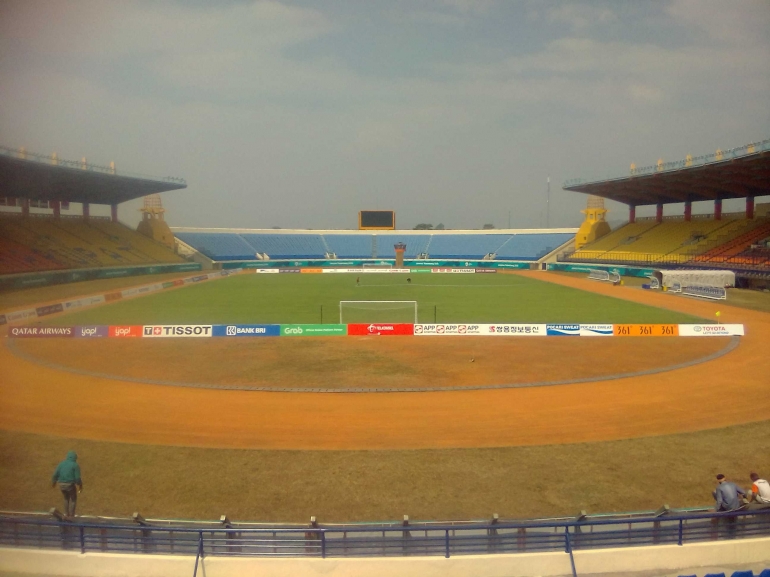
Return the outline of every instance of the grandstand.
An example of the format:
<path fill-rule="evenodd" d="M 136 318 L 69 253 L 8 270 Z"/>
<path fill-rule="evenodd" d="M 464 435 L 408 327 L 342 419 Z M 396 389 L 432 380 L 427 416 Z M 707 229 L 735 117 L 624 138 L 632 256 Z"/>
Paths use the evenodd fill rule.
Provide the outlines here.
<path fill-rule="evenodd" d="M 405 257 L 409 259 L 455 259 L 537 261 L 574 239 L 575 229 L 491 231 L 487 232 L 469 231 L 382 231 L 377 233 L 350 231 L 304 231 L 290 230 L 278 232 L 271 230 L 173 228 L 176 238 L 213 261 L 244 260 L 256 260 L 258 254 L 265 254 L 270 260 L 295 259 L 395 259 L 394 243 L 406 243 Z"/>
<path fill-rule="evenodd" d="M 70 269 L 88 269 L 155 264 L 178 264 L 187 262 L 169 247 L 158 240 L 132 230 L 118 221 L 118 206 L 121 202 L 161 191 L 185 188 L 184 182 L 178 179 L 153 179 L 118 173 L 114 165 L 103 167 L 88 164 L 85 159 L 76 162 L 59 159 L 55 154 L 49 157 L 0 146 L 0 173 L 4 186 L 0 215 L 0 274 L 17 274 Z M 111 217 L 91 216 L 91 206 L 96 204 L 111 206 Z M 83 207 L 80 215 L 62 214 L 62 208 L 69 208 L 70 203 L 78 203 Z"/>
<path fill-rule="evenodd" d="M 669 267 L 702 267 L 731 268 L 748 273 L 770 273 L 770 256 L 766 247 L 770 232 L 770 204 L 755 205 L 755 199 L 770 192 L 770 139 L 754 144 L 697 158 L 638 169 L 632 167 L 630 176 L 595 182 L 570 181 L 564 184 L 565 190 L 581 192 L 625 203 L 629 205 L 629 220 L 625 225 L 559 257 L 563 260 L 574 262 L 594 262 Z M 747 202 L 745 212 L 734 214 L 722 214 L 722 200 L 742 198 Z M 692 216 L 692 202 L 713 201 L 714 209 L 712 214 Z M 685 212 L 679 216 L 663 216 L 663 205 L 683 202 Z M 636 206 L 656 205 L 656 217 L 636 218 Z"/>

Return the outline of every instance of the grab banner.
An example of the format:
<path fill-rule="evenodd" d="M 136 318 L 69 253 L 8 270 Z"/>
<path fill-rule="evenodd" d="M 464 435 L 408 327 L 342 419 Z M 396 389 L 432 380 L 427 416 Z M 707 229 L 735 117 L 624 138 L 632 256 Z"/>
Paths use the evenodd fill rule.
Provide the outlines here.
<path fill-rule="evenodd" d="M 348 335 L 357 336 L 383 336 L 410 335 L 414 334 L 414 324 L 392 323 L 372 323 L 370 324 L 348 324 Z"/>
<path fill-rule="evenodd" d="M 343 324 L 293 324 L 289 325 L 280 325 L 280 336 L 342 336 L 347 335 L 347 325 Z"/>

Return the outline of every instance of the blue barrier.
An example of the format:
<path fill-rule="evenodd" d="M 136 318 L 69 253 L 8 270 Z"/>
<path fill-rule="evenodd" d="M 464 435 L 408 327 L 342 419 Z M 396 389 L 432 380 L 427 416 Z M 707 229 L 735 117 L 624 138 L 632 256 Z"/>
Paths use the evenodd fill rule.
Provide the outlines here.
<path fill-rule="evenodd" d="M 574 550 L 655 545 L 681 545 L 685 543 L 745 538 L 770 537 L 770 509 L 724 513 L 668 514 L 630 518 L 581 518 L 571 521 L 557 520 L 491 523 L 354 525 L 299 527 L 275 526 L 254 528 L 246 525 L 236 527 L 231 523 L 211 523 L 192 527 L 188 524 L 155 524 L 143 520 L 138 524 L 106 522 L 65 522 L 17 516 L 0 516 L 0 545 L 7 546 L 73 550 L 83 553 L 90 552 L 238 556 L 301 557 L 444 556 L 552 551 L 570 552 Z"/>

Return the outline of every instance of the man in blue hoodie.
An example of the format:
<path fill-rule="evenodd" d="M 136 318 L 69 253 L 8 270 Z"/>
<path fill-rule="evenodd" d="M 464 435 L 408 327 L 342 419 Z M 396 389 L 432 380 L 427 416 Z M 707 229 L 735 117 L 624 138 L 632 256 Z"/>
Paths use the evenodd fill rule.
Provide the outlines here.
<path fill-rule="evenodd" d="M 52 488 L 58 484 L 64 498 L 64 514 L 69 517 L 74 517 L 77 500 L 77 496 L 82 490 L 82 484 L 80 468 L 77 462 L 77 455 L 75 451 L 69 451 L 65 460 L 59 463 L 52 477 Z"/>

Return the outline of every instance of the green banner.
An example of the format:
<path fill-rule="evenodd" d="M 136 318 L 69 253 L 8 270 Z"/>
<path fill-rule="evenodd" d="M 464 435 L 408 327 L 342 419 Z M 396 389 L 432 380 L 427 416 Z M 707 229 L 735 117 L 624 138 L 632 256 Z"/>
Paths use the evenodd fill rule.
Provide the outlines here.
<path fill-rule="evenodd" d="M 580 264 L 558 263 L 548 263 L 548 270 L 553 270 L 571 272 L 582 272 L 587 274 L 592 270 L 601 270 L 609 272 L 616 272 L 622 276 L 639 277 L 644 278 L 654 274 L 654 269 L 609 265 Z"/>
<path fill-rule="evenodd" d="M 343 336 L 347 335 L 347 325 L 343 324 L 292 324 L 288 325 L 280 325 L 280 336 Z"/>
<path fill-rule="evenodd" d="M 196 271 L 201 270 L 201 265 L 197 263 L 181 263 L 162 265 L 102 268 L 69 270 L 0 276 L 0 288 L 22 288 L 63 284 L 96 279 L 158 274 L 175 272 Z"/>

